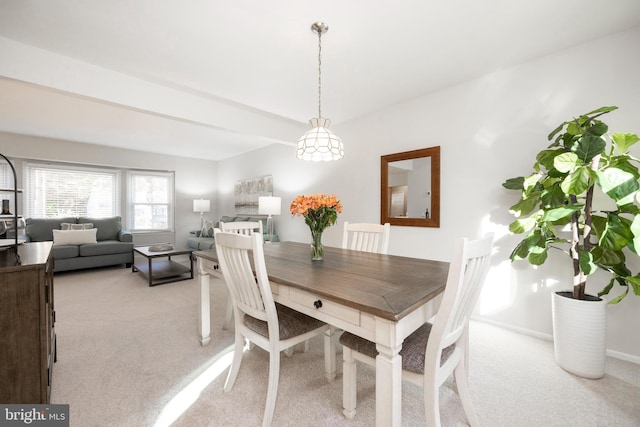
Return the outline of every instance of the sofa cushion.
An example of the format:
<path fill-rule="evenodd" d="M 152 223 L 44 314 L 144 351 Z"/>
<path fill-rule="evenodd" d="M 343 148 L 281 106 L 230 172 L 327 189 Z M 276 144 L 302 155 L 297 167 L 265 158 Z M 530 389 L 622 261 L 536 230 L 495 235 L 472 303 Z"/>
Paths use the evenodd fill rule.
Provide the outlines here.
<path fill-rule="evenodd" d="M 115 241 L 101 241 L 97 243 L 91 244 L 79 245 L 79 256 L 94 256 L 125 253 L 131 252 L 133 247 L 133 243 Z"/>
<path fill-rule="evenodd" d="M 227 216 L 222 216 L 219 221 L 222 222 L 231 222 L 235 221 L 235 217 Z"/>
<path fill-rule="evenodd" d="M 215 224 L 214 226 L 214 221 L 205 221 L 204 220 L 202 229 L 200 233 L 199 237 L 213 237 L 214 235 L 214 230 Z"/>
<path fill-rule="evenodd" d="M 62 218 L 27 218 L 25 222 L 26 227 L 25 232 L 31 242 L 49 241 L 53 241 L 53 236 L 52 229 L 60 229 L 60 225 L 62 222 L 69 223 L 76 223 L 76 219 L 72 217 L 66 217 Z"/>
<path fill-rule="evenodd" d="M 75 258 L 79 256 L 79 245 L 56 245 L 52 249 L 53 258 L 57 260 L 60 259 L 64 259 Z"/>
<path fill-rule="evenodd" d="M 116 217 L 104 218 L 92 218 L 82 217 L 78 218 L 77 223 L 93 223 L 95 228 L 97 228 L 97 241 L 110 240 L 118 240 L 118 234 L 122 229 L 120 216 L 114 216 Z"/>
<path fill-rule="evenodd" d="M 83 224 L 71 223 L 64 222 L 60 224 L 60 229 L 63 230 L 84 230 L 94 228 L 93 224 L 91 223 L 85 223 Z"/>
<path fill-rule="evenodd" d="M 53 245 L 77 245 L 93 243 L 97 243 L 96 237 L 97 229 L 93 228 L 92 229 L 82 230 L 52 230 L 53 238 Z"/>

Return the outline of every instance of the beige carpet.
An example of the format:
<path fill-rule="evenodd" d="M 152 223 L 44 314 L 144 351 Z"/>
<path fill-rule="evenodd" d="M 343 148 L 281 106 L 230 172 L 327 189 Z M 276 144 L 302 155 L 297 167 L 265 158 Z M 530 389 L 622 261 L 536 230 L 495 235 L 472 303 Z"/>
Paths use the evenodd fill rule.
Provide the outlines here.
<path fill-rule="evenodd" d="M 226 295 L 223 282 L 212 280 L 212 339 L 208 346 L 200 346 L 198 338 L 198 288 L 196 280 L 183 281 L 150 288 L 140 275 L 124 268 L 108 268 L 55 274 L 56 329 L 58 338 L 58 359 L 53 372 L 52 403 L 70 404 L 71 427 L 104 426 L 114 427 L 165 426 L 259 426 L 262 419 L 268 375 L 268 354 L 257 347 L 245 353 L 241 370 L 234 388 L 230 393 L 222 392 L 234 333 L 220 328 Z M 552 344 L 479 322 L 472 322 L 470 386 L 480 423 L 485 427 L 598 426 L 636 427 L 640 425 L 640 366 L 609 358 L 606 377 L 596 381 L 578 378 L 558 368 L 554 362 Z M 324 377 L 322 339 L 315 339 L 308 354 L 297 350 L 291 358 L 283 357 L 273 426 L 374 426 L 375 394 L 373 369 L 360 365 L 358 373 L 358 413 L 353 421 L 347 421 L 341 413 L 342 385 L 341 353 L 338 354 L 338 377 L 330 384 Z M 402 397 L 404 427 L 424 425 L 422 390 L 405 382 Z M 464 426 L 466 422 L 456 395 L 446 386 L 441 392 L 442 426 Z"/>

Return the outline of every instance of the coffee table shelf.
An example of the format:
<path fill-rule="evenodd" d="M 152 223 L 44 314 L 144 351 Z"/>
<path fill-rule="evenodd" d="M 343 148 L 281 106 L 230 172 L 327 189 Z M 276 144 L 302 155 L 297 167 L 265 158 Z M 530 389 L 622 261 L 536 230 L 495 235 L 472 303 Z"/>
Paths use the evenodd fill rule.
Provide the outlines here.
<path fill-rule="evenodd" d="M 148 280 L 149 286 L 154 286 L 162 284 L 191 279 L 193 278 L 193 267 L 192 250 L 188 249 L 173 249 L 165 251 L 151 251 L 149 246 L 133 247 L 134 257 L 136 253 L 146 258 L 146 262 L 140 262 L 132 264 L 132 271 L 141 273 Z M 189 259 L 189 267 L 170 259 L 173 256 L 177 256 L 180 255 L 188 255 Z"/>

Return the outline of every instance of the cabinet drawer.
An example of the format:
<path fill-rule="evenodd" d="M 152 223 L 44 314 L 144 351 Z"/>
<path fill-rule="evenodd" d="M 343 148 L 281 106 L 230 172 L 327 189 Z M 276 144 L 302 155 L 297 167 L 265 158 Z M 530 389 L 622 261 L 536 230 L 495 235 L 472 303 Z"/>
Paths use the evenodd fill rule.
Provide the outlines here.
<path fill-rule="evenodd" d="M 346 322 L 356 325 L 360 325 L 360 311 L 331 301 L 307 292 L 301 291 L 292 287 L 289 293 L 289 297 L 291 301 L 321 312 L 328 315 Z M 315 307 L 314 303 L 319 300 L 321 303 L 321 307 Z"/>

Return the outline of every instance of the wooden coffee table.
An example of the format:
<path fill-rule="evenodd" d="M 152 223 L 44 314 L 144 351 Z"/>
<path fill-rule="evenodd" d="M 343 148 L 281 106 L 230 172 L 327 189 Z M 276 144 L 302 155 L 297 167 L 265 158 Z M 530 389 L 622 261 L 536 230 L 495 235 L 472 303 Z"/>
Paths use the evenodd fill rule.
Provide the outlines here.
<path fill-rule="evenodd" d="M 148 278 L 149 286 L 154 286 L 162 284 L 184 280 L 193 279 L 193 262 L 191 249 L 174 249 L 158 251 L 151 250 L 154 246 L 138 246 L 133 248 L 134 262 L 136 253 L 143 256 L 148 261 L 145 263 L 132 263 L 132 272 L 138 271 Z M 189 259 L 189 267 L 177 262 L 171 260 L 171 256 L 188 255 Z"/>

